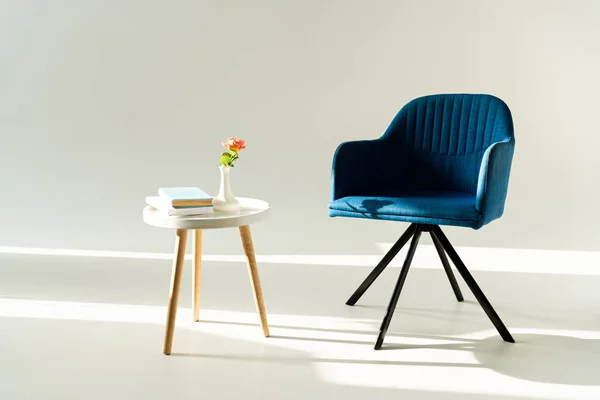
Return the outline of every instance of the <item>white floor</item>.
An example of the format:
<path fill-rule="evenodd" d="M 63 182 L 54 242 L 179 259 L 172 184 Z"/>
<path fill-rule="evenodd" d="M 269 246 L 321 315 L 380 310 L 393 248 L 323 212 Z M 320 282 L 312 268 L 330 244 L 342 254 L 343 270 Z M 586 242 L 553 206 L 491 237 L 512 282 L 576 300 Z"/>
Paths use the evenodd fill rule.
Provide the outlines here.
<path fill-rule="evenodd" d="M 504 344 L 460 278 L 466 302 L 456 303 L 443 271 L 430 246 L 420 246 L 382 351 L 374 351 L 372 346 L 399 270 L 396 265 L 388 268 L 355 308 L 343 303 L 371 269 L 376 257 L 262 257 L 259 262 L 272 337 L 262 338 L 244 264 L 240 258 L 208 256 L 203 268 L 201 323 L 191 322 L 190 268 L 187 262 L 172 356 L 161 354 L 171 263 L 163 255 L 91 253 L 80 256 L 17 254 L 9 249 L 0 254 L 0 400 L 35 399 L 361 399 L 600 399 L 600 267 L 597 254 L 458 249 L 518 343 Z"/>

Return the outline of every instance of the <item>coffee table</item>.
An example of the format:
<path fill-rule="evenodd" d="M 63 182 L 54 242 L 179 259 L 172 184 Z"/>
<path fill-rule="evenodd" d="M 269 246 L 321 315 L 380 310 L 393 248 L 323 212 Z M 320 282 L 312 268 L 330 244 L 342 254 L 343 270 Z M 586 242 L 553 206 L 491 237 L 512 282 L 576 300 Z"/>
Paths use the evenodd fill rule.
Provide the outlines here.
<path fill-rule="evenodd" d="M 149 206 L 145 207 L 143 211 L 143 221 L 152 226 L 176 230 L 176 237 L 170 288 L 163 352 L 168 356 L 171 352 L 183 269 L 188 231 L 193 231 L 193 315 L 194 321 L 199 321 L 200 275 L 201 270 L 202 248 L 202 230 L 238 227 L 240 232 L 243 250 L 245 254 L 256 306 L 264 336 L 269 337 L 269 330 L 264 302 L 253 245 L 250 228 L 251 224 L 256 223 L 266 218 L 270 210 L 269 204 L 262 200 L 247 198 L 237 198 L 240 205 L 239 211 L 215 211 L 211 214 L 192 216 L 169 216 Z"/>

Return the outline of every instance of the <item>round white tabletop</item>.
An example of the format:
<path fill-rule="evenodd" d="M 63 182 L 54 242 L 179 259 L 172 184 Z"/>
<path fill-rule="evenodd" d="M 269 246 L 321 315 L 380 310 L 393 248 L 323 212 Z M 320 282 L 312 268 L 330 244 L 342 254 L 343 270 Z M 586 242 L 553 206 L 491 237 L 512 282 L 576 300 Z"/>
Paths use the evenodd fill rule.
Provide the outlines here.
<path fill-rule="evenodd" d="M 268 214 L 270 210 L 270 205 L 266 202 L 261 200 L 249 198 L 237 198 L 240 206 L 239 210 L 235 211 L 215 211 L 211 214 L 187 216 L 169 216 L 164 213 L 157 210 L 150 206 L 146 206 L 143 211 L 143 219 L 145 223 L 156 227 L 176 229 L 182 229 L 197 230 L 227 228 L 243 226 L 249 225 L 263 220 Z"/>

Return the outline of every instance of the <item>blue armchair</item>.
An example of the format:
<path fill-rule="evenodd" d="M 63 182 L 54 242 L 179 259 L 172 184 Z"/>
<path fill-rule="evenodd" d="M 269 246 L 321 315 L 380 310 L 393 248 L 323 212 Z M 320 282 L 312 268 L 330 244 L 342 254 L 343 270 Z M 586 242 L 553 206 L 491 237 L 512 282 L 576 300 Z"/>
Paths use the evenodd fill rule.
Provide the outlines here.
<path fill-rule="evenodd" d="M 468 94 L 444 94 L 420 97 L 411 101 L 400 110 L 382 137 L 378 139 L 342 143 L 335 152 L 332 171 L 332 200 L 329 206 L 329 216 L 374 219 L 407 222 L 412 224 L 349 299 L 346 304 L 354 305 L 406 243 L 411 240 L 410 246 L 377 338 L 375 349 L 381 348 L 422 231 L 430 234 L 458 301 L 462 301 L 463 297 L 447 259 L 447 254 L 504 340 L 515 342 L 439 226 L 444 225 L 467 227 L 477 229 L 502 216 L 503 212 L 515 143 L 511 113 L 504 101 L 490 95 Z"/>

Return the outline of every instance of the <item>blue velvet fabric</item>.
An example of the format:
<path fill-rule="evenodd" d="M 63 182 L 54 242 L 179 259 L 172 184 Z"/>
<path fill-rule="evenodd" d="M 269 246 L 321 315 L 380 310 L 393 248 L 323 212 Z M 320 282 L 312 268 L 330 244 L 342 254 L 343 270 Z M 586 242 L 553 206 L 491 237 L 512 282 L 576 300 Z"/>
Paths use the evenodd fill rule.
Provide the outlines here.
<path fill-rule="evenodd" d="M 443 94 L 417 98 L 402 108 L 381 138 L 374 140 L 355 141 L 342 143 L 335 152 L 332 171 L 332 200 L 329 206 L 329 216 L 334 216 L 391 220 L 430 224 L 463 226 L 477 229 L 502 215 L 506 196 L 515 141 L 511 113 L 503 101 L 491 95 L 459 94 Z"/>

